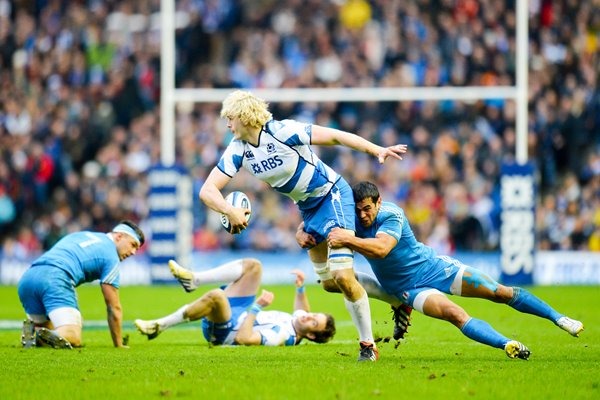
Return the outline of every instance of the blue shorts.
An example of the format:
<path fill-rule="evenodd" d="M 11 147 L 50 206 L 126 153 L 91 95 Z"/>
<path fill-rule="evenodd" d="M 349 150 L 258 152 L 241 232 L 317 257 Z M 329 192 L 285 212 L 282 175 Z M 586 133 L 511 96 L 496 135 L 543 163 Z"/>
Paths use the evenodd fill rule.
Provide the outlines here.
<path fill-rule="evenodd" d="M 435 262 L 424 268 L 420 274 L 419 278 L 413 286 L 402 291 L 401 298 L 404 302 L 414 308 L 414 302 L 417 296 L 422 292 L 433 289 L 436 289 L 443 293 L 450 294 L 460 295 L 460 287 L 456 288 L 456 285 L 461 285 L 462 279 L 456 283 L 457 274 L 461 273 L 468 267 L 457 260 L 446 256 L 439 256 L 435 258 Z"/>
<path fill-rule="evenodd" d="M 205 339 L 210 343 L 214 345 L 222 345 L 225 341 L 228 335 L 234 328 L 240 315 L 244 312 L 252 305 L 256 298 L 254 294 L 253 296 L 237 297 L 228 297 L 228 301 L 231 309 L 231 317 L 227 322 L 221 323 L 210 322 L 207 318 L 202 318 L 202 328 Z"/>
<path fill-rule="evenodd" d="M 27 314 L 46 315 L 55 309 L 63 307 L 69 307 L 78 309 L 77 298 L 73 282 L 66 272 L 58 268 L 50 266 L 36 266 L 28 269 L 23 275 L 18 285 L 18 294 L 21 302 Z"/>
<path fill-rule="evenodd" d="M 324 241 L 332 228 L 337 227 L 355 231 L 355 205 L 352 190 L 344 179 L 340 178 L 334 185 L 329 193 L 321 202 L 317 207 L 309 210 L 301 210 L 301 214 L 304 221 L 304 230 L 315 238 L 317 243 Z"/>

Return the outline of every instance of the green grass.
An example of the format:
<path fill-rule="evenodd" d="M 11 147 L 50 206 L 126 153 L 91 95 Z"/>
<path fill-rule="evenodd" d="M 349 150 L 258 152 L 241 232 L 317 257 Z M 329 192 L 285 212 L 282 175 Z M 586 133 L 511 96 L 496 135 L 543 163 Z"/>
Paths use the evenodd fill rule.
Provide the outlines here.
<path fill-rule="evenodd" d="M 505 335 L 524 342 L 533 351 L 529 362 L 508 359 L 503 352 L 471 341 L 450 324 L 415 313 L 407 339 L 395 350 L 393 342 L 380 344 L 381 359 L 375 363 L 357 363 L 356 335 L 340 295 L 328 294 L 316 287 L 307 288 L 314 311 L 325 310 L 334 314 L 338 322 L 338 332 L 334 342 L 324 345 L 307 344 L 291 348 L 259 348 L 209 347 L 202 337 L 198 324 L 190 324 L 184 329 L 172 329 L 150 342 L 133 330 L 131 322 L 134 318 L 154 318 L 172 311 L 196 297 L 175 286 L 160 287 L 125 287 L 121 291 L 126 323 L 125 331 L 131 333 L 130 350 L 117 350 L 112 348 L 107 328 L 84 330 L 85 348 L 72 351 L 57 351 L 49 349 L 22 349 L 19 344 L 19 330 L 0 330 L 0 399 L 62 398 L 125 399 L 195 398 L 200 399 L 453 399 L 600 399 L 600 287 L 538 287 L 530 289 L 559 310 L 584 321 L 586 328 L 580 339 L 573 338 L 547 321 L 517 312 L 508 307 L 477 299 L 452 298 L 473 316 L 484 319 Z M 77 290 L 84 320 L 104 320 L 105 314 L 100 288 L 85 285 Z M 0 320 L 21 320 L 23 315 L 14 287 L 0 287 Z M 393 330 L 388 307 L 378 302 L 371 302 L 375 335 L 388 336 Z M 273 309 L 291 310 L 293 289 L 289 287 L 268 287 L 276 293 Z"/>

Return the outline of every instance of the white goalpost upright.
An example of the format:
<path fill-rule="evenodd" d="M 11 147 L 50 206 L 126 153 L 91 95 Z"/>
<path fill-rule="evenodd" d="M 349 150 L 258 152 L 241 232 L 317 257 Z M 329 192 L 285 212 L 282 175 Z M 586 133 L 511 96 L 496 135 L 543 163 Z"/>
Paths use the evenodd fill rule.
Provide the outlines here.
<path fill-rule="evenodd" d="M 253 93 L 270 102 L 326 102 L 387 101 L 445 100 L 455 100 L 470 101 L 486 99 L 508 99 L 516 101 L 516 159 L 519 164 L 527 163 L 527 102 L 528 68 L 528 0 L 517 0 L 516 65 L 516 86 L 441 87 L 355 88 L 296 89 L 292 88 L 278 89 L 252 89 Z M 170 166 L 175 160 L 175 134 L 174 130 L 175 106 L 176 102 L 191 102 L 206 103 L 221 102 L 231 90 L 227 89 L 179 89 L 175 87 L 175 43 L 174 39 L 175 19 L 175 0 L 161 0 L 161 162 Z"/>
<path fill-rule="evenodd" d="M 506 99 L 515 101 L 516 109 L 516 141 L 515 158 L 519 166 L 524 166 L 528 160 L 527 142 L 528 130 L 528 36 L 529 0 L 516 0 L 516 86 L 439 87 L 355 88 L 252 89 L 253 93 L 270 102 L 339 102 L 380 101 L 453 100 L 470 101 L 490 99 Z M 161 0 L 161 162 L 168 167 L 175 163 L 175 106 L 177 102 L 216 103 L 221 102 L 232 89 L 179 89 L 175 87 L 175 64 L 176 56 L 174 36 L 175 22 L 175 0 Z M 522 243 L 528 242 L 535 233 L 527 234 L 522 225 L 518 233 L 512 228 L 507 231 L 503 241 L 503 272 L 505 262 L 514 261 L 508 269 L 514 271 L 518 263 L 523 270 L 529 269 L 529 276 L 533 266 L 524 266 L 522 253 L 530 253 L 533 260 L 533 245 L 523 247 Z M 515 204 L 519 204 L 519 197 L 530 189 L 518 185 L 518 178 L 517 185 L 513 185 L 513 194 L 506 198 L 512 198 Z M 531 207 L 528 219 L 533 220 L 533 211 Z M 524 206 L 519 206 L 519 213 L 525 212 Z M 514 251 L 505 252 L 507 246 L 512 247 Z M 532 265 L 532 260 L 524 263 Z M 528 240 L 521 240 L 526 235 Z"/>

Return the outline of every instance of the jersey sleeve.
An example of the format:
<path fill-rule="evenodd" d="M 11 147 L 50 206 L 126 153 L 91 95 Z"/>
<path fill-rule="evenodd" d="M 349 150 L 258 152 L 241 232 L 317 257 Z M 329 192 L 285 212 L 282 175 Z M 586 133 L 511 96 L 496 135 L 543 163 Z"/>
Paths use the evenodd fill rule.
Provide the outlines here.
<path fill-rule="evenodd" d="M 119 289 L 120 275 L 119 260 L 117 259 L 116 261 L 112 260 L 107 260 L 107 266 L 102 270 L 102 274 L 100 278 L 100 284 L 108 284 L 113 286 Z"/>
<path fill-rule="evenodd" d="M 217 165 L 217 168 L 230 177 L 232 177 L 238 172 L 242 165 L 243 157 L 243 145 L 241 142 L 234 139 L 230 143 L 221 157 Z"/>
<path fill-rule="evenodd" d="M 291 335 L 279 326 L 276 325 L 269 328 L 266 328 L 259 330 L 262 338 L 262 345 L 267 346 L 291 346 L 295 344 L 295 337 Z"/>
<path fill-rule="evenodd" d="M 404 221 L 404 216 L 400 210 L 392 210 L 394 209 L 384 210 L 382 206 L 382 208 L 379 212 L 384 211 L 386 215 L 381 222 L 376 234 L 380 233 L 384 233 L 393 237 L 399 241 L 402 236 L 402 232 Z"/>
<path fill-rule="evenodd" d="M 273 121 L 274 127 L 273 125 L 274 137 L 289 146 L 295 146 L 310 145 L 312 133 L 312 125 L 303 123 L 293 120 L 284 120 L 282 121 Z"/>
<path fill-rule="evenodd" d="M 292 315 L 293 319 L 295 319 L 304 315 L 308 314 L 305 310 L 301 309 L 297 309 L 299 310 L 295 310 Z"/>

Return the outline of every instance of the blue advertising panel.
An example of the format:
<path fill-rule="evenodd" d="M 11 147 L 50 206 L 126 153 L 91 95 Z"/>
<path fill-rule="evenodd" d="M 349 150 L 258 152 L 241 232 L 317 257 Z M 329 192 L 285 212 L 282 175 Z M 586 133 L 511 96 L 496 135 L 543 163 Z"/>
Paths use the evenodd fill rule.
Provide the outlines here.
<path fill-rule="evenodd" d="M 189 265 L 191 261 L 193 224 L 192 205 L 193 196 L 191 178 L 185 169 L 179 166 L 167 166 L 158 165 L 151 168 L 149 172 L 149 193 L 148 197 L 151 238 L 149 249 L 151 279 L 153 283 L 164 283 L 173 281 L 168 266 L 168 259 L 176 259 L 184 265 Z"/>
<path fill-rule="evenodd" d="M 533 168 L 531 164 L 520 165 L 516 164 L 504 164 L 501 169 L 502 174 L 501 181 L 501 222 L 500 237 L 501 259 L 501 272 L 500 281 L 506 285 L 529 285 L 533 283 L 533 273 L 535 261 L 535 194 Z"/>

